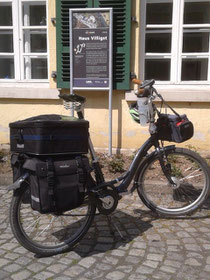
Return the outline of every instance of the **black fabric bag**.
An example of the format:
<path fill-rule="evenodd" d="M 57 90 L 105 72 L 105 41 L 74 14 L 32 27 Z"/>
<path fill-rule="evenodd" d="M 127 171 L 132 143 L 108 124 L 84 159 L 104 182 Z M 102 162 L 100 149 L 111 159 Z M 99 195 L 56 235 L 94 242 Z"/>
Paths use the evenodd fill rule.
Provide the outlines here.
<path fill-rule="evenodd" d="M 162 140 L 175 142 L 180 143 L 185 141 L 189 139 L 193 136 L 194 132 L 194 130 L 192 122 L 188 120 L 187 116 L 185 115 L 186 114 L 182 115 L 161 114 L 160 115 L 156 123 L 157 129 L 157 135 L 159 140 Z"/>
<path fill-rule="evenodd" d="M 86 189 L 87 179 L 90 174 L 89 159 L 86 157 L 79 156 L 73 159 L 56 159 L 51 158 L 45 159 L 33 158 L 26 160 L 26 161 L 23 167 L 30 172 L 29 180 L 31 195 L 31 208 L 42 213 L 60 213 L 69 210 L 73 209 L 79 206 L 83 203 Z"/>
<path fill-rule="evenodd" d="M 88 141 L 89 133 L 88 135 L 89 122 L 85 120 L 81 120 L 76 118 L 53 114 L 55 115 L 42 115 L 19 121 L 9 124 L 10 128 L 10 147 L 12 152 L 21 153 L 25 153 L 31 155 L 42 155 L 69 154 L 86 154 L 88 151 Z"/>
<path fill-rule="evenodd" d="M 13 173 L 13 182 L 15 182 L 20 176 L 24 174 L 24 169 L 23 167 L 24 163 L 28 157 L 26 156 L 28 155 L 22 154 L 12 154 L 11 157 L 11 165 Z"/>

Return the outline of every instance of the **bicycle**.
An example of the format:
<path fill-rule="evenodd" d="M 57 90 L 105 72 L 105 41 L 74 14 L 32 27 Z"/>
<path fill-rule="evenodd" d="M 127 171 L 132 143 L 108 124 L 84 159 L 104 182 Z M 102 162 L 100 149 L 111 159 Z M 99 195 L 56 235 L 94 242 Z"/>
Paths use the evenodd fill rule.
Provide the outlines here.
<path fill-rule="evenodd" d="M 90 177 L 93 186 L 86 194 L 84 202 L 80 207 L 64 213 L 56 214 L 42 214 L 33 210 L 28 202 L 29 190 L 29 186 L 27 182 L 27 175 L 25 174 L 9 188 L 15 191 L 14 192 L 10 208 L 10 222 L 13 233 L 20 244 L 30 251 L 41 256 L 48 256 L 68 251 L 76 245 L 86 234 L 92 223 L 97 209 L 100 214 L 109 215 L 117 208 L 118 202 L 124 194 L 131 193 L 137 189 L 138 194 L 144 204 L 154 212 L 160 215 L 166 215 L 171 217 L 189 214 L 193 212 L 201 206 L 209 194 L 210 186 L 210 176 L 208 166 L 204 159 L 199 155 L 193 151 L 183 148 L 178 148 L 174 145 L 164 146 L 164 142 L 159 140 L 157 122 L 155 122 L 155 114 L 158 114 L 158 120 L 162 115 L 153 102 L 157 95 L 163 102 L 163 99 L 153 86 L 154 80 L 145 81 L 142 83 L 138 80 L 133 81 L 141 87 L 136 92 L 138 100 L 143 94 L 147 101 L 146 103 L 148 110 L 147 120 L 149 124 L 150 137 L 139 149 L 130 166 L 127 172 L 118 178 L 111 181 L 105 181 L 103 174 L 90 138 L 89 139 L 89 150 L 92 161 L 92 171 L 95 175 Z M 66 102 L 72 102 L 73 106 L 77 113 L 79 119 L 83 119 L 82 107 L 84 106 L 85 98 L 78 95 L 63 94 L 59 96 Z M 131 183 L 133 179 L 133 184 L 128 193 L 128 187 Z M 153 148 L 152 152 L 149 151 Z"/>

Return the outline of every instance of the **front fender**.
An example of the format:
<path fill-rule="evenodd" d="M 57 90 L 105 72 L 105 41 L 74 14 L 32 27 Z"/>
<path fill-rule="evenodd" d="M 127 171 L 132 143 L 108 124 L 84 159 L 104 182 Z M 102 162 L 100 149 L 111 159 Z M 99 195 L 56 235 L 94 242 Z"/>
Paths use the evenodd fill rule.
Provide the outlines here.
<path fill-rule="evenodd" d="M 21 187 L 21 186 L 29 176 L 29 173 L 27 172 L 19 178 L 12 184 L 7 187 L 8 191 L 15 190 Z"/>

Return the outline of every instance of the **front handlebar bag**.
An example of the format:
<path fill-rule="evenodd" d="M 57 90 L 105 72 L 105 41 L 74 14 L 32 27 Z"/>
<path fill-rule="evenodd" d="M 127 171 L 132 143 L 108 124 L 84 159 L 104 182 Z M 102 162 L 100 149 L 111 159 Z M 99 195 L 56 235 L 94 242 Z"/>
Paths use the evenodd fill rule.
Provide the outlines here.
<path fill-rule="evenodd" d="M 29 182 L 31 198 L 31 208 L 43 214 L 46 213 L 61 213 L 79 207 L 83 203 L 87 186 L 87 179 L 90 172 L 89 161 L 87 157 L 83 156 L 78 156 L 73 159 L 62 158 L 58 159 L 52 158 L 31 158 L 26 160 L 23 166 L 23 168 L 29 172 Z"/>
<path fill-rule="evenodd" d="M 88 134 L 89 122 L 85 120 L 81 120 L 76 118 L 53 114 L 55 115 L 42 115 L 15 122 L 9 124 L 10 130 L 10 147 L 12 152 L 23 153 L 31 155 L 40 155 L 71 154 L 84 154 L 88 153 Z"/>
<path fill-rule="evenodd" d="M 180 116 L 168 114 L 160 114 L 160 115 L 156 123 L 157 131 L 157 136 L 159 140 L 168 141 L 179 143 L 189 140 L 193 136 L 194 132 L 194 128 L 192 122 L 188 120 L 187 116 L 185 114 Z"/>

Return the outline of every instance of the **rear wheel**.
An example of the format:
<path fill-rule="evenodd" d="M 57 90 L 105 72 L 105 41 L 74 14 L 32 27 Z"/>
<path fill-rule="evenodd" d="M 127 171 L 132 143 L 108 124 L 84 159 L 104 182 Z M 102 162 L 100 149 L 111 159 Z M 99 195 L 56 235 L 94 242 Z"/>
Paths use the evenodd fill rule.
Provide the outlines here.
<path fill-rule="evenodd" d="M 208 164 L 196 153 L 188 149 L 177 148 L 166 151 L 167 159 L 167 165 L 170 171 L 171 180 L 175 183 L 175 186 L 169 183 L 163 172 L 158 159 L 158 155 L 155 154 L 147 159 L 142 165 L 139 170 L 139 175 L 137 180 L 138 184 L 138 194 L 147 207 L 148 207 L 153 211 L 159 214 L 174 216 L 189 214 L 201 206 L 209 194 L 210 184 L 210 178 Z"/>
<path fill-rule="evenodd" d="M 61 215 L 45 214 L 41 214 L 31 208 L 30 203 L 29 189 L 28 185 L 15 191 L 12 200 L 10 208 L 10 222 L 12 230 L 16 238 L 20 243 L 23 246 L 30 251 L 41 256 L 48 256 L 64 252 L 69 250 L 82 239 L 90 227 L 94 217 L 96 208 L 87 197 L 84 202 L 80 207 L 66 212 Z"/>

